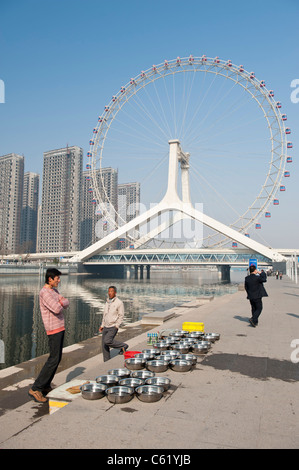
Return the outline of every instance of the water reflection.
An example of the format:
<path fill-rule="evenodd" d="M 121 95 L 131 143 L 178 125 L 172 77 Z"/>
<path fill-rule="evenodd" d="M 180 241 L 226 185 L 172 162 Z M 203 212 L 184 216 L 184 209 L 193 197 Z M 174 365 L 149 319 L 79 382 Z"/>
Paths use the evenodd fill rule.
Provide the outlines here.
<path fill-rule="evenodd" d="M 63 276 L 59 288 L 60 292 L 70 300 L 70 307 L 65 312 L 66 329 L 64 346 L 68 346 L 91 337 L 97 332 L 101 322 L 107 291 L 108 285 L 116 285 L 119 297 L 124 301 L 125 309 L 125 322 L 130 323 L 140 320 L 144 314 L 159 310 L 165 310 L 203 295 L 221 295 L 236 290 L 235 282 L 244 279 L 244 273 L 233 275 L 231 284 L 224 284 L 218 281 L 218 272 L 208 271 L 172 271 L 156 272 L 152 270 L 150 280 L 110 280 L 99 279 L 91 276 Z M 4 342 L 5 355 L 1 360 L 0 369 L 21 363 L 48 352 L 48 344 L 39 309 L 39 292 L 45 280 L 35 276 L 0 276 L 0 340 Z"/>

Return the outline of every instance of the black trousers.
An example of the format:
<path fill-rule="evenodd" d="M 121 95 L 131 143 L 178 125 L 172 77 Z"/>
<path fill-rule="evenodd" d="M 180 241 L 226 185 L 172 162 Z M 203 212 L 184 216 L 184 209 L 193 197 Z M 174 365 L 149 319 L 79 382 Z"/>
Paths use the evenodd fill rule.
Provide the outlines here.
<path fill-rule="evenodd" d="M 50 387 L 51 382 L 55 374 L 59 364 L 61 360 L 62 354 L 64 336 L 65 330 L 48 336 L 49 347 L 50 353 L 48 358 L 46 362 L 40 372 L 31 389 L 35 391 L 37 390 L 41 392 L 46 389 Z"/>
<path fill-rule="evenodd" d="M 250 300 L 252 315 L 252 319 L 253 323 L 258 324 L 258 319 L 261 313 L 263 308 L 262 299 L 260 298 L 256 299 L 252 299 Z"/>
<path fill-rule="evenodd" d="M 118 331 L 119 330 L 115 327 L 109 327 L 111 328 L 104 327 L 103 329 L 102 338 L 102 342 L 103 358 L 104 362 L 108 361 L 110 358 L 110 348 L 124 348 L 128 346 L 126 343 L 119 341 L 115 340 L 115 337 Z"/>

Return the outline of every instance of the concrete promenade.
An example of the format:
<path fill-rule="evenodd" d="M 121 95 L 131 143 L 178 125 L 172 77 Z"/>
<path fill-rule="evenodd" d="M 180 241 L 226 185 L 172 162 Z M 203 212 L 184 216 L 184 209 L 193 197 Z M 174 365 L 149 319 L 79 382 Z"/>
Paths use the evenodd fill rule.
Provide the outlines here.
<path fill-rule="evenodd" d="M 95 401 L 84 400 L 80 395 L 70 396 L 69 403 L 49 415 L 49 405 L 40 405 L 30 400 L 14 409 L 10 409 L 0 417 L 0 449 L 116 449 L 136 449 L 273 449 L 295 449 L 299 447 L 299 361 L 299 352 L 291 343 L 296 340 L 299 349 L 299 286 L 286 277 L 281 281 L 271 277 L 265 286 L 269 295 L 263 302 L 264 307 L 258 327 L 254 328 L 249 325 L 250 307 L 243 290 L 213 300 L 199 307 L 190 305 L 176 309 L 176 316 L 164 324 L 165 329 L 181 329 L 183 321 L 202 321 L 205 325 L 205 331 L 221 333 L 220 341 L 215 342 L 207 355 L 199 357 L 197 366 L 189 372 L 179 373 L 169 370 L 161 375 L 169 377 L 173 383 L 159 402 L 149 404 L 141 402 L 135 396 L 128 404 L 112 405 L 106 397 Z M 99 354 L 58 373 L 53 382 L 58 386 L 70 380 L 91 380 L 113 368 L 124 367 L 124 356 L 117 355 L 105 364 Z M 142 351 L 146 346 L 146 332 L 129 340 L 129 349 Z M 152 332 L 161 331 L 162 327 L 154 327 Z M 21 391 L 27 395 L 29 385 Z M 59 388 L 56 397 L 59 404 Z M 55 400 L 55 390 L 51 394 Z"/>

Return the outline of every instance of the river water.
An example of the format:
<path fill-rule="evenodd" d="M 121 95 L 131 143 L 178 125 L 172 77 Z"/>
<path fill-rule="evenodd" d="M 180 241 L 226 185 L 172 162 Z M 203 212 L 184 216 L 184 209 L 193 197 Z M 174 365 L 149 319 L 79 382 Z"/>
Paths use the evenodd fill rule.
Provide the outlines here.
<path fill-rule="evenodd" d="M 125 309 L 125 323 L 132 323 L 141 319 L 144 314 L 168 309 L 204 295 L 223 295 L 237 291 L 237 283 L 242 282 L 246 274 L 244 271 L 231 271 L 231 283 L 224 283 L 219 281 L 217 271 L 203 270 L 170 270 L 160 271 L 151 269 L 151 279 L 136 280 L 132 279 L 121 280 L 99 279 L 95 276 L 83 275 L 62 276 L 59 290 L 62 295 L 69 299 L 71 305 L 65 312 L 66 333 L 64 343 L 65 347 L 92 337 L 98 332 L 107 295 L 107 289 L 111 284 L 117 287 L 118 295 L 124 303 Z M 0 277 L 0 370 L 9 367 L 42 355 L 48 352 L 48 344 L 39 309 L 39 292 L 45 281 L 38 276 L 23 276 L 11 275 Z"/>

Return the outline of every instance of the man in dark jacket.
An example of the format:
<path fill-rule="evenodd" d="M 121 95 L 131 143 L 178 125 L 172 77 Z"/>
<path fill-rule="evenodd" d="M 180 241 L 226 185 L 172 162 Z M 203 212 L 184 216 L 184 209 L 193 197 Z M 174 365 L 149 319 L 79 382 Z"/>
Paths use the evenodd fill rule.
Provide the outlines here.
<path fill-rule="evenodd" d="M 249 321 L 254 328 L 258 325 L 258 319 L 262 311 L 263 306 L 262 303 L 262 297 L 267 297 L 268 295 L 263 285 L 267 280 L 266 273 L 262 270 L 261 272 L 257 271 L 257 266 L 251 265 L 249 269 L 250 275 L 246 276 L 245 281 L 245 289 L 247 293 L 247 299 L 249 299 L 251 305 L 252 315 Z"/>

